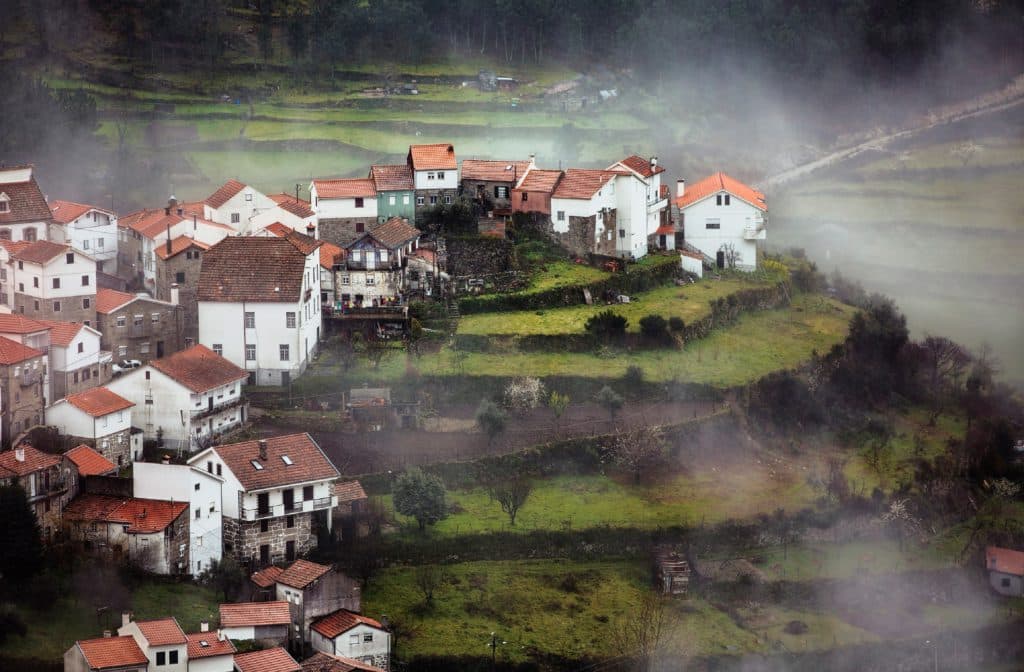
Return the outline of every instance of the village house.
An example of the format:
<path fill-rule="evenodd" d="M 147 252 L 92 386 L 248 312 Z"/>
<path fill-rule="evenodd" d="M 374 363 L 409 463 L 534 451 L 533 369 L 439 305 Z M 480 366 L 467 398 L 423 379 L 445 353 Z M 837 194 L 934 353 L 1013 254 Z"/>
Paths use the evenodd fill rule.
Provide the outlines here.
<path fill-rule="evenodd" d="M 615 257 L 619 244 L 617 240 L 618 216 L 615 188 L 616 172 L 601 170 L 567 169 L 551 196 L 552 230 L 559 243 L 571 252 L 578 255 L 596 254 Z"/>
<path fill-rule="evenodd" d="M 317 241 L 309 236 L 293 230 L 280 223 L 274 223 L 264 229 L 262 234 L 268 236 L 274 236 L 290 240 L 301 249 L 305 246 L 318 246 L 320 266 L 320 290 L 322 309 L 333 307 L 335 299 L 335 288 L 334 271 L 335 265 L 343 260 L 345 253 L 345 249 L 326 241 Z"/>
<path fill-rule="evenodd" d="M 277 204 L 277 208 L 266 212 L 257 219 L 259 225 L 254 227 L 253 231 L 257 232 L 275 222 L 280 223 L 292 230 L 307 233 L 312 226 L 314 233 L 318 226 L 317 214 L 312 208 L 310 202 L 299 198 L 295 195 L 283 193 L 269 195 L 269 198 Z"/>
<path fill-rule="evenodd" d="M 233 658 L 237 650 L 234 645 L 222 632 L 210 633 L 207 629 L 200 632 L 187 634 L 188 672 L 232 672 L 234 668 Z"/>
<path fill-rule="evenodd" d="M 110 351 L 101 351 L 101 334 L 96 328 L 73 322 L 62 322 L 40 319 L 39 322 L 50 329 L 48 381 L 48 399 L 59 400 L 69 395 L 105 384 L 112 375 Z"/>
<path fill-rule="evenodd" d="M 149 660 L 132 636 L 118 636 L 76 641 L 63 655 L 64 672 L 145 672 L 149 670 Z"/>
<path fill-rule="evenodd" d="M 686 243 L 697 249 L 719 268 L 735 268 L 754 271 L 757 267 L 757 242 L 766 239 L 767 208 L 764 194 L 723 173 L 719 172 L 691 185 L 687 185 L 684 180 L 678 180 L 675 203 Z"/>
<path fill-rule="evenodd" d="M 378 621 L 349 610 L 341 609 L 313 622 L 311 626 L 311 644 L 316 651 L 332 655 L 342 655 L 386 671 L 390 669 L 391 636 L 387 629 Z"/>
<path fill-rule="evenodd" d="M 52 214 L 44 196 L 35 179 L 32 166 L 27 165 L 0 168 L 0 240 L 33 242 L 46 239 L 49 224 L 52 220 Z"/>
<path fill-rule="evenodd" d="M 27 430 L 42 423 L 46 404 L 45 378 L 47 369 L 47 355 L 42 351 L 29 347 L 5 337 L 0 336 L 0 397 L 3 401 L 3 410 L 0 416 L 0 434 L 3 446 L 8 446 L 15 442 Z"/>
<path fill-rule="evenodd" d="M 67 451 L 62 455 L 64 462 L 64 474 L 68 481 L 68 496 L 70 500 L 82 493 L 85 479 L 92 476 L 116 476 L 119 470 L 118 466 L 87 445 L 82 444 Z"/>
<path fill-rule="evenodd" d="M 399 217 L 415 222 L 415 189 L 413 172 L 411 166 L 407 164 L 395 165 L 372 165 L 370 171 L 369 178 L 373 181 L 377 195 L 377 222 L 382 223 L 394 217 Z"/>
<path fill-rule="evenodd" d="M 316 619 L 344 608 L 357 612 L 361 609 L 360 589 L 358 583 L 329 566 L 299 559 L 278 574 L 275 580 L 275 598 L 289 603 L 293 640 L 303 642 L 310 641 L 310 625 Z"/>
<path fill-rule="evenodd" d="M 51 389 L 49 356 L 51 327 L 38 320 L 31 319 L 17 313 L 0 313 L 0 335 L 23 345 L 40 351 L 47 355 L 47 365 L 43 374 L 43 386 L 44 394 L 48 394 Z"/>
<path fill-rule="evenodd" d="M 95 260 L 97 272 L 116 274 L 118 255 L 118 237 L 117 215 L 113 211 L 96 206 L 61 200 L 56 200 L 51 203 L 52 221 L 49 226 L 48 241 L 65 244 Z"/>
<path fill-rule="evenodd" d="M 40 240 L 18 248 L 10 253 L 9 270 L 12 310 L 31 317 L 82 323 L 89 325 L 95 324 L 96 264 L 92 258 L 66 245 Z"/>
<path fill-rule="evenodd" d="M 368 503 L 368 496 L 358 480 L 344 482 L 340 481 L 335 485 L 335 494 L 339 503 L 334 513 L 335 524 L 339 531 L 340 539 L 348 539 L 367 535 L 369 531 L 366 521 L 366 517 L 369 512 Z"/>
<path fill-rule="evenodd" d="M 275 648 L 235 655 L 234 663 L 236 672 L 302 672 L 302 668 L 283 647 Z"/>
<path fill-rule="evenodd" d="M 531 167 L 520 179 L 512 191 L 511 198 L 511 206 L 513 213 L 534 213 L 551 217 L 551 198 L 564 173 L 560 170 L 553 170 L 539 169 Z"/>
<path fill-rule="evenodd" d="M 620 184 L 625 181 L 634 192 L 629 201 L 629 206 L 633 211 L 630 219 L 634 235 L 639 236 L 646 236 L 646 243 L 649 248 L 675 249 L 675 233 L 671 223 L 667 185 L 662 185 L 661 178 L 666 169 L 659 165 L 657 157 L 646 159 L 636 155 L 632 155 L 609 166 L 608 170 L 620 172 L 624 171 L 631 175 L 633 179 L 619 180 Z M 635 254 L 641 247 L 636 247 L 632 254 L 638 258 L 646 253 L 645 249 L 641 255 Z M 640 194 L 644 195 L 642 213 L 640 206 L 641 201 Z M 620 197 L 624 189 L 619 188 Z"/>
<path fill-rule="evenodd" d="M 382 672 L 381 668 L 376 667 L 355 659 L 337 655 L 332 655 L 318 651 L 312 656 L 302 661 L 301 666 L 303 672 Z"/>
<path fill-rule="evenodd" d="M 251 641 L 260 646 L 279 646 L 288 642 L 291 619 L 288 603 L 283 601 L 273 601 L 269 602 L 256 602 L 220 604 L 219 611 L 220 632 L 228 639 L 238 641 Z"/>
<path fill-rule="evenodd" d="M 101 334 L 101 349 L 109 351 L 116 364 L 128 360 L 136 360 L 142 363 L 178 352 L 186 346 L 184 334 L 185 316 L 182 307 L 171 302 L 158 300 L 145 293 L 132 294 L 102 287 L 96 294 L 96 326 Z"/>
<path fill-rule="evenodd" d="M 302 433 L 211 447 L 190 458 L 188 462 L 192 466 L 212 468 L 224 477 L 223 496 L 224 553 L 255 569 L 279 562 L 291 561 L 315 548 L 317 543 L 315 528 L 320 524 L 330 530 L 332 511 L 337 502 L 332 487 L 340 474 L 309 434 Z"/>
<path fill-rule="evenodd" d="M 377 191 L 373 180 L 366 178 L 354 178 L 350 179 L 316 179 L 309 185 L 313 208 L 317 214 L 318 238 L 343 246 L 361 235 L 377 222 L 378 210 Z"/>
<path fill-rule="evenodd" d="M 254 188 L 234 179 L 230 179 L 202 202 L 203 210 L 201 217 L 212 222 L 228 226 L 234 231 L 243 235 L 250 235 L 273 221 L 277 218 L 278 203 Z"/>
<path fill-rule="evenodd" d="M 321 330 L 320 263 L 318 244 L 306 244 L 299 240 L 268 237 L 242 237 L 227 239 L 205 251 L 198 292 L 199 334 L 201 343 L 250 373 L 250 384 L 287 386 L 293 378 L 304 372 L 311 358 L 318 350 Z"/>
<path fill-rule="evenodd" d="M 219 562 L 222 557 L 223 515 L 222 487 L 225 479 L 214 471 L 211 463 L 209 472 L 200 465 L 195 466 L 165 463 L 136 462 L 133 467 L 133 496 L 175 501 L 189 502 L 191 512 L 189 516 L 189 543 L 191 562 L 190 574 L 197 575 L 210 568 L 213 562 Z"/>
<path fill-rule="evenodd" d="M 459 186 L 456 154 L 452 144 L 411 145 L 407 157 L 407 163 L 412 168 L 414 181 L 416 212 L 420 213 L 423 209 L 443 204 L 451 204 L 458 195 Z"/>
<path fill-rule="evenodd" d="M 181 347 L 187 347 L 198 341 L 198 302 L 197 297 L 199 280 L 202 266 L 202 255 L 210 246 L 185 236 L 180 236 L 156 248 L 154 298 L 181 307 L 182 337 L 183 341 Z"/>
<path fill-rule="evenodd" d="M 407 257 L 417 248 L 420 231 L 405 220 L 394 218 L 374 227 L 344 247 L 344 254 L 337 266 L 337 293 L 343 309 L 398 304 L 405 287 L 405 270 L 408 264 Z"/>
<path fill-rule="evenodd" d="M 528 172 L 535 167 L 534 156 L 526 161 L 504 161 L 464 159 L 461 166 L 461 185 L 463 195 L 478 202 L 489 212 L 498 217 L 509 217 L 513 213 L 511 196 L 520 179 L 526 176 Z"/>
<path fill-rule="evenodd" d="M 0 482 L 7 485 L 18 484 L 25 492 L 29 504 L 42 530 L 43 540 L 48 543 L 61 531 L 61 513 L 70 496 L 70 485 L 61 467 L 62 459 L 58 456 L 45 453 L 25 443 L 20 443 L 13 449 L 0 452 Z"/>
<path fill-rule="evenodd" d="M 1019 551 L 992 546 L 987 546 L 986 551 L 986 568 L 989 573 L 991 588 L 1001 595 L 1016 597 L 1024 596 L 1024 551 Z"/>
<path fill-rule="evenodd" d="M 165 358 L 154 360 L 111 381 L 107 388 L 136 404 L 133 422 L 142 429 L 145 439 L 156 439 L 159 435 L 168 449 L 192 452 L 205 447 L 218 436 L 243 424 L 248 416 L 248 405 L 242 394 L 242 385 L 247 376 L 246 372 L 202 345 L 196 345 Z"/>
<path fill-rule="evenodd" d="M 132 423 L 132 408 L 136 404 L 104 387 L 97 387 L 92 389 L 70 395 L 52 405 L 47 411 L 47 423 L 57 428 L 60 433 L 76 441 L 90 445 L 106 458 L 120 467 L 130 464 L 134 458 L 130 446 L 130 439 Z"/>
<path fill-rule="evenodd" d="M 97 494 L 83 494 L 70 501 L 64 509 L 63 520 L 66 537 L 88 552 L 106 560 L 117 561 L 125 560 L 130 564 L 143 570 L 158 574 L 181 574 L 187 572 L 189 565 L 188 530 L 188 503 L 136 498 L 128 498 Z"/>
<path fill-rule="evenodd" d="M 165 672 L 188 672 L 190 666 L 188 656 L 188 641 L 184 632 L 174 617 L 144 621 L 133 621 L 130 613 L 124 612 L 122 616 L 122 625 L 117 631 L 119 636 L 131 636 L 142 651 L 153 669 Z"/>

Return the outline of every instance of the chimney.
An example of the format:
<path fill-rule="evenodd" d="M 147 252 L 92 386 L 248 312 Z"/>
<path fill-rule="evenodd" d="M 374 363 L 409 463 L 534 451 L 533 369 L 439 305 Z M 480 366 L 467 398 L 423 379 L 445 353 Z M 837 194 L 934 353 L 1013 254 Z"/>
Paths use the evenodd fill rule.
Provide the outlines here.
<path fill-rule="evenodd" d="M 112 636 L 112 631 L 110 630 L 104 630 L 103 633 L 103 637 L 106 638 L 111 638 Z"/>
<path fill-rule="evenodd" d="M 221 630 L 218 628 L 216 632 L 218 642 L 219 641 L 223 641 L 226 639 L 225 638 Z"/>
<path fill-rule="evenodd" d="M 167 238 L 165 244 L 165 250 L 168 256 L 172 251 L 172 243 L 170 235 L 170 227 L 168 224 L 167 234 Z"/>
<path fill-rule="evenodd" d="M 175 306 L 179 305 L 179 285 L 176 283 L 172 283 L 170 289 L 170 302 Z"/>
<path fill-rule="evenodd" d="M 194 212 L 193 215 L 193 230 L 195 231 L 197 228 L 197 216 Z"/>
<path fill-rule="evenodd" d="M 162 457 L 161 462 L 162 464 L 169 465 L 170 463 L 170 455 L 165 453 Z"/>
<path fill-rule="evenodd" d="M 15 460 L 18 462 L 25 462 L 25 449 L 24 444 L 19 444 L 15 449 Z"/>
<path fill-rule="evenodd" d="M 267 441 L 263 439 L 258 441 L 259 455 L 259 459 L 262 461 L 267 461 L 268 448 Z"/>
<path fill-rule="evenodd" d="M 658 164 L 658 157 L 655 156 L 650 158 L 650 167 L 652 172 L 657 168 Z"/>
<path fill-rule="evenodd" d="M 178 216 L 182 216 L 184 211 L 182 207 L 178 207 L 176 211 L 176 212 Z"/>
<path fill-rule="evenodd" d="M 678 179 L 677 182 L 676 197 L 679 198 L 683 197 L 685 192 L 685 179 Z"/>
<path fill-rule="evenodd" d="M 209 632 L 209 621 L 204 620 L 200 622 L 200 632 Z"/>
<path fill-rule="evenodd" d="M 122 627 L 127 626 L 132 620 L 132 613 L 129 611 L 124 611 L 121 613 L 122 623 Z"/>
<path fill-rule="evenodd" d="M 307 234 L 311 237 L 316 238 L 316 226 L 311 222 L 307 224 L 306 229 Z"/>

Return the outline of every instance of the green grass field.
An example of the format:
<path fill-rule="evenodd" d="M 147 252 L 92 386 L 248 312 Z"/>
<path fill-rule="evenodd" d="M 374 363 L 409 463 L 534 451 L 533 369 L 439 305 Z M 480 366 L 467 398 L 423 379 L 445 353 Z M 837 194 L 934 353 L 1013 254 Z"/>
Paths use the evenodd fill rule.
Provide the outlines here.
<path fill-rule="evenodd" d="M 757 566 L 769 580 L 843 579 L 869 574 L 885 574 L 909 571 L 939 569 L 954 566 L 953 558 L 934 546 L 922 546 L 911 540 L 906 541 L 902 550 L 896 540 L 874 540 L 831 544 L 817 544 L 812 546 L 792 545 L 786 550 L 780 547 L 758 552 L 763 561 Z"/>

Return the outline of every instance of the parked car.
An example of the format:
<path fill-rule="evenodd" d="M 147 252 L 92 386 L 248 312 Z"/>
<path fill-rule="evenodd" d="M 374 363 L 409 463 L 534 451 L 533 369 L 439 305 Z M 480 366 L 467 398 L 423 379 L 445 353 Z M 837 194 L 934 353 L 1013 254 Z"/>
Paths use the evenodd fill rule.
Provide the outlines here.
<path fill-rule="evenodd" d="M 116 375 L 135 368 L 141 367 L 142 364 L 140 360 L 134 359 L 128 360 L 126 359 L 112 365 L 112 372 Z"/>

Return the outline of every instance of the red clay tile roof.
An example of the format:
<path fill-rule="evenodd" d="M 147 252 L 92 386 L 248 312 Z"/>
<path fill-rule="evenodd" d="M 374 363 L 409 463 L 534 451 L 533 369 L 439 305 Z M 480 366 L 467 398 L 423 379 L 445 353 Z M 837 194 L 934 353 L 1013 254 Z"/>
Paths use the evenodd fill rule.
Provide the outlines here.
<path fill-rule="evenodd" d="M 279 222 L 275 222 L 264 229 L 273 235 L 289 240 L 300 251 L 307 254 L 314 249 L 319 249 L 320 265 L 325 268 L 332 268 L 337 258 L 345 256 L 345 250 L 338 246 L 326 241 L 318 240 L 295 230 Z"/>
<path fill-rule="evenodd" d="M 671 235 L 676 232 L 674 226 L 671 224 L 665 224 L 657 228 L 655 232 L 656 235 Z"/>
<path fill-rule="evenodd" d="M 191 633 L 186 635 L 188 641 L 187 650 L 187 655 L 190 660 L 225 655 L 234 655 L 236 649 L 233 643 L 226 636 L 223 640 L 219 640 L 216 633 L 210 632 L 202 632 L 198 633 Z"/>
<path fill-rule="evenodd" d="M 67 252 L 71 249 L 68 245 L 60 244 L 44 240 L 37 240 L 11 254 L 12 258 L 31 263 L 38 264 L 45 264 L 51 260 Z"/>
<path fill-rule="evenodd" d="M 0 333 L 25 334 L 47 330 L 49 326 L 39 321 L 34 320 L 17 313 L 0 314 Z"/>
<path fill-rule="evenodd" d="M 185 350 L 160 359 L 150 361 L 148 365 L 163 373 L 194 392 L 201 393 L 248 377 L 248 373 L 200 343 Z"/>
<path fill-rule="evenodd" d="M 569 199 L 579 199 L 588 200 L 616 176 L 615 172 L 605 170 L 577 169 L 570 168 L 566 171 L 552 194 L 552 198 Z"/>
<path fill-rule="evenodd" d="M 75 642 L 92 670 L 101 670 L 138 665 L 148 665 L 148 660 L 132 636 L 119 636 L 86 640 Z"/>
<path fill-rule="evenodd" d="M 407 161 L 414 171 L 443 169 L 457 169 L 457 163 L 453 144 L 439 144 L 410 145 Z"/>
<path fill-rule="evenodd" d="M 159 244 L 154 247 L 155 254 L 160 258 L 165 260 L 173 257 L 188 249 L 195 248 L 202 250 L 207 250 L 210 246 L 192 238 L 185 236 L 178 236 L 171 241 L 171 249 L 168 253 L 166 242 Z"/>
<path fill-rule="evenodd" d="M 234 660 L 235 668 L 240 672 L 303 672 L 301 667 L 284 648 L 276 647 L 275 648 L 235 655 Z"/>
<path fill-rule="evenodd" d="M 524 191 L 550 193 L 554 191 L 563 174 L 561 170 L 553 170 L 531 169 L 521 181 L 517 190 Z"/>
<path fill-rule="evenodd" d="M 8 256 L 12 255 L 31 245 L 31 242 L 26 241 L 22 241 L 0 240 L 0 247 L 4 248 L 8 252 Z"/>
<path fill-rule="evenodd" d="M 412 168 L 407 164 L 399 164 L 395 165 L 372 165 L 369 176 L 373 180 L 377 191 L 406 191 L 414 189 L 414 178 Z"/>
<path fill-rule="evenodd" d="M 18 363 L 34 357 L 39 357 L 43 356 L 43 352 L 23 345 L 6 337 L 0 336 L 0 365 L 9 365 Z"/>
<path fill-rule="evenodd" d="M 283 568 L 272 565 L 251 574 L 250 580 L 258 586 L 262 588 L 269 588 L 275 585 L 279 576 L 284 572 Z"/>
<path fill-rule="evenodd" d="M 265 230 L 274 235 L 282 238 L 287 236 L 293 229 L 280 222 L 275 222 L 265 227 Z"/>
<path fill-rule="evenodd" d="M 376 197 L 376 189 L 372 179 L 362 178 L 350 178 L 348 179 L 317 179 L 313 180 L 318 199 L 342 199 L 362 197 L 371 198 Z"/>
<path fill-rule="evenodd" d="M 715 194 L 722 192 L 726 192 L 746 202 L 752 206 L 763 211 L 767 210 L 764 194 L 733 178 L 721 172 L 718 172 L 692 185 L 686 185 L 684 195 L 674 201 L 679 208 L 684 208 Z"/>
<path fill-rule="evenodd" d="M 112 211 L 96 206 L 61 200 L 54 200 L 50 206 L 52 216 L 54 221 L 61 224 L 66 224 L 71 222 L 92 210 L 96 210 L 111 216 L 114 214 Z"/>
<path fill-rule="evenodd" d="M 142 210 L 128 214 L 120 218 L 118 222 L 119 227 L 130 228 L 146 238 L 154 240 L 178 224 L 184 222 L 190 227 L 194 220 L 204 226 L 226 230 L 235 231 L 231 226 L 203 219 L 203 212 L 201 208 L 196 212 L 187 211 L 184 205 L 178 204 L 177 208 L 182 208 L 184 214 L 178 215 L 176 207 L 168 216 L 163 209 Z"/>
<path fill-rule="evenodd" d="M 137 621 L 136 624 L 142 634 L 146 639 L 150 646 L 161 646 L 181 644 L 187 644 L 187 639 L 184 632 L 174 617 L 145 621 Z"/>
<path fill-rule="evenodd" d="M 305 256 L 291 243 L 284 239 L 267 237 L 228 237 L 212 247 L 204 254 L 197 294 L 198 301 L 231 302 L 249 301 L 256 302 L 280 302 L 292 303 L 300 301 L 305 268 Z"/>
<path fill-rule="evenodd" d="M 298 231 L 290 230 L 284 237 L 287 240 L 298 250 L 304 255 L 308 255 L 321 246 L 321 241 Z"/>
<path fill-rule="evenodd" d="M 359 481 L 355 480 L 354 481 L 340 482 L 340 481 L 335 484 L 334 492 L 338 499 L 338 503 L 358 501 L 367 499 L 367 496 Z"/>
<path fill-rule="evenodd" d="M 17 166 L 6 168 L 0 168 L 0 194 L 5 194 L 9 200 L 8 211 L 0 214 L 0 224 L 8 224 L 33 221 L 46 222 L 50 220 L 52 216 L 49 206 L 33 175 L 31 166 Z"/>
<path fill-rule="evenodd" d="M 104 314 L 108 314 L 135 299 L 135 295 L 130 293 L 122 292 L 107 288 L 98 288 L 96 294 L 95 306 L 97 313 Z"/>
<path fill-rule="evenodd" d="M 665 167 L 658 165 L 652 170 L 649 160 L 636 155 L 632 155 L 614 164 L 610 169 L 614 168 L 614 165 L 620 164 L 629 168 L 645 178 L 649 178 L 656 174 L 665 173 Z"/>
<path fill-rule="evenodd" d="M 129 533 L 150 534 L 164 530 L 188 510 L 189 506 L 188 502 L 174 502 L 159 500 L 132 498 L 125 498 L 95 494 L 83 494 L 72 500 L 65 507 L 64 516 L 68 521 L 91 522 L 96 521 L 127 524 Z"/>
<path fill-rule="evenodd" d="M 370 230 L 369 235 L 380 242 L 389 249 L 396 249 L 410 242 L 418 239 L 421 233 L 417 228 L 401 217 L 393 217 L 385 222 L 378 225 Z"/>
<path fill-rule="evenodd" d="M 74 464 L 82 476 L 103 475 L 117 470 L 118 467 L 112 462 L 90 447 L 83 444 L 67 451 L 64 456 Z"/>
<path fill-rule="evenodd" d="M 40 319 L 40 323 L 50 328 L 50 345 L 58 347 L 68 347 L 83 327 L 84 325 L 79 323 Z"/>
<path fill-rule="evenodd" d="M 383 672 L 382 669 L 354 659 L 341 656 L 327 654 L 322 652 L 318 652 L 303 661 L 301 665 L 303 672 Z"/>
<path fill-rule="evenodd" d="M 247 186 L 245 184 L 233 179 L 230 179 L 212 194 L 203 201 L 212 208 L 216 209 L 223 205 Z"/>
<path fill-rule="evenodd" d="M 60 462 L 60 457 L 43 452 L 27 444 L 21 444 L 20 448 L 24 449 L 24 461 L 17 461 L 15 448 L 0 452 L 0 467 L 19 476 L 23 476 L 52 467 Z"/>
<path fill-rule="evenodd" d="M 332 243 L 324 241 L 319 249 L 320 259 L 320 265 L 324 268 L 331 269 L 335 263 L 345 258 L 346 252 L 344 249 Z"/>
<path fill-rule="evenodd" d="M 347 610 L 341 609 L 317 620 L 311 624 L 310 628 L 327 638 L 332 639 L 358 625 L 364 624 L 379 629 L 383 629 L 382 624 L 375 620 Z"/>
<path fill-rule="evenodd" d="M 269 195 L 269 198 L 284 210 L 296 216 L 304 219 L 315 216 L 315 212 L 311 209 L 309 201 L 298 199 L 293 195 L 284 193 Z"/>
<path fill-rule="evenodd" d="M 461 166 L 461 180 L 475 180 L 493 182 L 511 182 L 525 176 L 530 165 L 530 161 L 508 161 L 486 160 L 464 159 Z M 514 169 L 507 169 L 508 166 L 514 166 Z"/>
<path fill-rule="evenodd" d="M 279 575 L 277 581 L 286 585 L 299 589 L 303 589 L 333 569 L 331 567 L 312 562 L 307 560 L 300 559 L 295 561 Z"/>
<path fill-rule="evenodd" d="M 986 547 L 986 563 L 987 569 L 1018 576 L 1024 576 L 1024 552 L 991 546 Z"/>
<path fill-rule="evenodd" d="M 336 479 L 339 475 L 338 471 L 307 432 L 267 438 L 267 460 L 259 460 L 259 446 L 256 440 L 218 446 L 212 448 L 225 462 L 245 489 L 249 491 L 319 480 Z M 293 464 L 288 465 L 281 459 L 286 454 Z M 261 465 L 263 469 L 256 469 L 253 465 L 254 460 Z"/>
<path fill-rule="evenodd" d="M 94 417 L 101 417 L 122 410 L 133 407 L 134 403 L 124 398 L 105 387 L 96 387 L 66 397 L 66 401 L 77 408 Z"/>
<path fill-rule="evenodd" d="M 219 608 L 220 618 L 220 624 L 222 628 L 290 624 L 291 620 L 288 601 L 269 601 L 265 602 L 231 603 L 221 604 Z"/>

